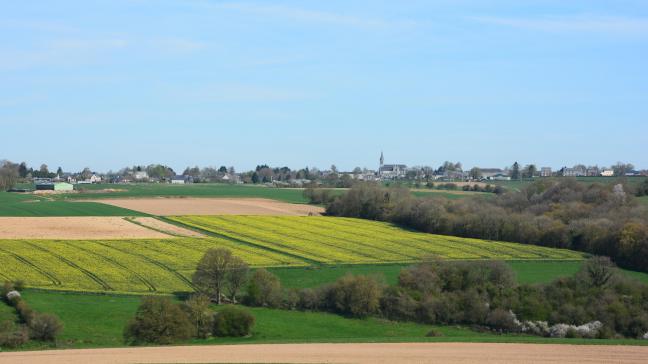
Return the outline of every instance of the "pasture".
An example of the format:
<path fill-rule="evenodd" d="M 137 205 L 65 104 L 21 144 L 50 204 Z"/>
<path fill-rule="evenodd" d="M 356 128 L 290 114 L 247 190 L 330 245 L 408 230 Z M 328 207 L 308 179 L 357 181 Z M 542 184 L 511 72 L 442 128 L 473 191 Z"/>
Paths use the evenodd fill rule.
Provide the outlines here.
<path fill-rule="evenodd" d="M 146 214 L 139 212 L 114 206 L 92 202 L 81 202 L 53 201 L 47 198 L 30 194 L 0 192 L 0 216 L 32 217 L 39 216 L 145 216 Z"/>
<path fill-rule="evenodd" d="M 311 288 L 330 283 L 347 274 L 376 276 L 384 282 L 390 285 L 395 285 L 398 281 L 398 276 L 401 270 L 412 264 L 375 264 L 373 265 L 345 265 L 294 267 L 286 267 L 268 268 L 271 272 L 279 277 L 283 285 L 290 288 Z M 514 272 L 518 283 L 525 284 L 548 283 L 558 278 L 572 276 L 581 268 L 582 261 L 553 261 L 549 260 L 519 261 L 505 261 Z M 618 273 L 648 284 L 648 273 L 638 272 L 618 269 Z"/>
<path fill-rule="evenodd" d="M 477 332 L 465 327 L 455 326 L 434 326 L 404 322 L 395 322 L 377 318 L 351 319 L 328 313 L 295 311 L 263 308 L 250 308 L 257 320 L 251 336 L 240 338 L 212 338 L 205 340 L 189 340 L 186 344 L 200 345 L 263 343 L 349 342 L 519 342 L 585 344 L 617 344 L 636 345 L 647 344 L 645 340 L 619 339 L 598 340 L 594 339 L 560 339 L 514 334 L 501 335 L 485 332 Z M 28 290 L 23 292 L 23 296 L 35 310 L 57 314 L 65 323 L 65 327 L 56 344 L 57 348 L 78 348 L 117 347 L 124 346 L 122 335 L 124 326 L 133 316 L 140 301 L 139 296 L 111 295 L 97 295 L 61 292 Z M 41 349 L 50 347 L 47 343 L 33 342 L 21 349 Z M 426 334 L 433 328 L 441 333 L 440 337 L 427 337 Z"/>
<path fill-rule="evenodd" d="M 77 193 L 56 195 L 54 198 L 67 200 L 80 199 L 129 198 L 156 197 L 230 197 L 253 198 L 264 198 L 293 203 L 308 203 L 307 199 L 303 195 L 303 190 L 296 188 L 275 188 L 263 186 L 209 183 L 191 184 L 186 185 L 162 183 L 139 183 L 137 184 L 95 184 L 78 186 Z"/>

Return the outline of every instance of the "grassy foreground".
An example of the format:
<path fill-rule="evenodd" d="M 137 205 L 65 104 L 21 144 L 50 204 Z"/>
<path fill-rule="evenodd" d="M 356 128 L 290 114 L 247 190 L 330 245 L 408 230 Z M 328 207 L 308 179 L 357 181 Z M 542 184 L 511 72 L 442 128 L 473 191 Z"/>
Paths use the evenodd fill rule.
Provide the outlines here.
<path fill-rule="evenodd" d="M 474 331 L 464 327 L 452 326 L 434 326 L 411 323 L 399 323 L 375 318 L 361 319 L 349 319 L 336 315 L 327 313 L 292 311 L 262 308 L 250 308 L 256 318 L 256 324 L 251 337 L 239 338 L 213 338 L 206 340 L 191 340 L 184 344 L 232 344 L 277 343 L 340 342 L 512 342 L 537 343 L 604 344 L 648 345 L 645 340 L 618 339 L 613 340 L 553 339 L 522 335 L 499 335 Z M 64 330 L 59 337 L 56 348 L 87 348 L 124 346 L 122 337 L 123 329 L 128 321 L 134 314 L 141 300 L 136 296 L 95 295 L 27 290 L 22 295 L 36 311 L 54 313 L 60 317 L 65 324 Z M 22 348 L 22 350 L 51 348 L 51 344 L 33 342 Z M 427 337 L 426 334 L 433 328 L 442 333 L 441 337 Z"/>

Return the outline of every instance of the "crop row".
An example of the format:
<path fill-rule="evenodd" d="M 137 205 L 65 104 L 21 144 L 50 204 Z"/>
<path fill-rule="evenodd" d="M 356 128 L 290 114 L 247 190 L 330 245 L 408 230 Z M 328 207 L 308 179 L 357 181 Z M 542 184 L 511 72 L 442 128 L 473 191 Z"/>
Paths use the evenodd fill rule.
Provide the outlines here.
<path fill-rule="evenodd" d="M 256 216 L 182 216 L 171 218 L 178 222 L 235 240 L 247 244 L 251 244 L 322 263 L 370 263 L 409 262 L 419 260 L 427 255 L 450 259 L 501 259 L 505 260 L 528 259 L 581 259 L 582 255 L 576 252 L 529 245 L 445 236 L 410 231 L 392 224 L 358 219 L 330 217 Z"/>
<path fill-rule="evenodd" d="M 177 239 L 92 240 L 75 240 L 71 241 L 51 240 L 0 240 L 0 280 L 22 280 L 32 287 L 80 291 L 151 292 L 174 292 L 191 290 L 191 276 L 199 260 L 207 249 L 221 247 L 227 248 L 253 266 L 299 266 L 307 263 L 294 257 L 218 238 L 199 239 L 195 238 Z"/>

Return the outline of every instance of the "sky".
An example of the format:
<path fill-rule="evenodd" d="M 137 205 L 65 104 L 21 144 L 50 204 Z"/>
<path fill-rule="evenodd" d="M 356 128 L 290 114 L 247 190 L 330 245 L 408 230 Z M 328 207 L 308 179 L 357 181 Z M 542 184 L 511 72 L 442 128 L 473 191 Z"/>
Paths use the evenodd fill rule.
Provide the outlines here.
<path fill-rule="evenodd" d="M 581 163 L 606 167 L 621 160 L 648 169 L 648 1 L 516 1 L 451 0 L 429 1 L 242 1 L 188 0 L 24 1 L 5 1 L 0 4 L 0 158 L 74 171 L 89 167 L 100 172 L 138 164 L 163 163 L 181 171 L 187 166 L 233 166 L 242 171 L 263 163 L 275 166 L 328 168 L 332 164 L 345 171 L 358 166 L 376 169 L 381 150 L 387 163 L 439 166 L 444 160 L 461 161 L 464 166 L 503 167 L 516 162 L 557 168 Z"/>

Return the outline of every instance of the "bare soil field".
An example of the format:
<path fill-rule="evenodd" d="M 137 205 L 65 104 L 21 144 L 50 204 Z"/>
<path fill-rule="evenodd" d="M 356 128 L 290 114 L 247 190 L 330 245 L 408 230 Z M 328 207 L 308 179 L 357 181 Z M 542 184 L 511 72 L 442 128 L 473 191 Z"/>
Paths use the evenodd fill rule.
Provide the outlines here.
<path fill-rule="evenodd" d="M 295 216 L 312 214 L 317 216 L 325 210 L 317 206 L 298 204 L 294 204 L 267 199 L 255 198 L 131 198 L 129 199 L 108 199 L 88 200 L 94 202 L 108 204 L 153 215 L 165 216 L 176 215 L 286 215 Z"/>
<path fill-rule="evenodd" d="M 130 217 L 125 219 L 146 227 L 166 234 L 187 237 L 204 237 L 206 236 L 195 231 L 187 229 L 171 224 L 164 222 L 152 217 Z"/>
<path fill-rule="evenodd" d="M 0 217 L 0 239 L 118 239 L 141 238 L 171 238 L 172 236 L 130 222 L 121 217 L 87 217 Z M 172 225 L 166 223 L 171 231 L 176 227 Z"/>
<path fill-rule="evenodd" d="M 392 344 L 372 343 L 370 344 L 281 344 L 156 347 L 36 351 L 32 352 L 14 352 L 0 353 L 0 363 L 44 363 L 49 364 L 72 363 L 235 363 L 463 363 L 637 363 L 645 363 L 648 356 L 648 346 L 615 346 L 532 344 L 453 343 L 400 343 Z"/>

